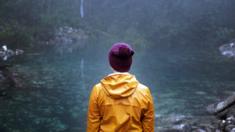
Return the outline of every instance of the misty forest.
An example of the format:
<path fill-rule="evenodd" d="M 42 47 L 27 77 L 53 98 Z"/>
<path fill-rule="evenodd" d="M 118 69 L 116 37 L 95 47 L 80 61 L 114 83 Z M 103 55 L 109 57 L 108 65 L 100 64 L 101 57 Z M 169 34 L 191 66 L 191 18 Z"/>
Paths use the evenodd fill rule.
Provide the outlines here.
<path fill-rule="evenodd" d="M 125 42 L 130 44 L 135 51 L 131 71 L 140 81 L 149 86 L 155 103 L 155 132 L 235 132 L 235 0 L 0 0 L 0 132 L 86 132 L 87 110 L 90 92 L 94 84 L 98 83 L 102 77 L 112 72 L 107 59 L 107 53 L 112 44 L 118 42 Z"/>

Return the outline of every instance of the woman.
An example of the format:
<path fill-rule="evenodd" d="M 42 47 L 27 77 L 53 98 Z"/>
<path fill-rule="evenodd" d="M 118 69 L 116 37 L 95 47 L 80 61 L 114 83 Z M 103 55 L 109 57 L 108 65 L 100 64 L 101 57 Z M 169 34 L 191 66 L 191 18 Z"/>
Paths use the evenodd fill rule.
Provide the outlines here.
<path fill-rule="evenodd" d="M 154 105 L 152 97 L 149 88 L 142 84 L 136 79 L 134 75 L 127 73 L 130 69 L 132 62 L 132 57 L 134 53 L 133 49 L 129 45 L 125 43 L 115 43 L 111 48 L 109 52 L 109 61 L 110 65 L 115 72 L 103 78 L 99 83 L 94 86 L 90 96 L 89 106 L 88 111 L 87 128 L 87 132 L 149 132 L 154 132 Z"/>

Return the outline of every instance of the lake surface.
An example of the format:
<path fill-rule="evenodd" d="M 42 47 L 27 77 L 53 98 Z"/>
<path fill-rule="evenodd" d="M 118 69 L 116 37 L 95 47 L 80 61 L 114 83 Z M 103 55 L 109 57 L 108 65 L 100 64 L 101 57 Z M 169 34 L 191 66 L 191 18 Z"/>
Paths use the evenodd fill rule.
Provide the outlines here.
<path fill-rule="evenodd" d="M 11 68 L 17 72 L 23 82 L 24 87 L 16 89 L 10 92 L 8 98 L 2 97 L 0 101 L 0 132 L 80 132 L 85 131 L 86 125 L 86 117 L 89 94 L 94 84 L 98 83 L 101 78 L 112 72 L 108 65 L 107 58 L 108 46 L 104 46 L 99 45 L 85 46 L 71 53 L 65 53 L 61 54 L 57 53 L 53 50 L 47 50 L 41 51 L 39 50 L 33 51 L 38 53 L 29 52 L 17 58 L 15 65 Z M 178 115 L 195 117 L 200 116 L 206 116 L 207 114 L 205 109 L 207 105 L 227 96 L 234 92 L 235 81 L 235 61 L 221 56 L 217 48 L 210 50 L 206 48 L 198 50 L 184 49 L 185 48 L 177 49 L 160 49 L 153 47 L 143 47 L 133 46 L 136 51 L 132 68 L 130 73 L 135 74 L 138 80 L 150 87 L 155 104 L 156 117 L 180 116 Z M 156 124 L 159 125 L 160 121 L 156 120 Z"/>

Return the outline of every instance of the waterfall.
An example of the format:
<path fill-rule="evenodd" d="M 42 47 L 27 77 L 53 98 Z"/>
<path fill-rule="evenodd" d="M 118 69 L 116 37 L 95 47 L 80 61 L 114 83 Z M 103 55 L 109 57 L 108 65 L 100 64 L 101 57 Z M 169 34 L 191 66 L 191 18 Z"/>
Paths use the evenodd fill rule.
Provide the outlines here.
<path fill-rule="evenodd" d="M 84 16 L 84 0 L 81 0 L 80 7 L 80 15 L 82 19 Z"/>

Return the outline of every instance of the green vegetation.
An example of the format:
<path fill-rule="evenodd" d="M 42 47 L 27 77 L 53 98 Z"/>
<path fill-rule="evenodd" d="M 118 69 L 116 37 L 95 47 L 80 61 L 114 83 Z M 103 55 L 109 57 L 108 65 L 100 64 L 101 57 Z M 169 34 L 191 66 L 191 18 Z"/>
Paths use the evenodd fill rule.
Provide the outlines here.
<path fill-rule="evenodd" d="M 10 44 L 8 45 L 19 47 L 23 45 L 29 45 L 36 42 L 41 40 L 44 41 L 48 40 L 53 35 L 55 28 L 65 25 L 69 25 L 74 26 L 74 23 L 76 23 L 76 27 L 79 23 L 79 17 L 73 18 L 75 11 L 71 12 L 71 6 L 74 4 L 65 0 L 8 0 L 1 0 L 0 3 L 0 42 Z"/>
<path fill-rule="evenodd" d="M 105 0 L 101 1 L 93 0 L 85 0 L 84 8 L 85 10 L 85 15 L 84 19 L 81 19 L 80 14 L 80 0 L 0 0 L 0 42 L 10 44 L 8 45 L 19 47 L 23 45 L 29 45 L 33 46 L 39 41 L 48 41 L 53 35 L 56 28 L 63 26 L 70 26 L 84 29 L 92 36 L 103 36 L 111 42 L 123 40 L 139 45 L 154 44 L 159 43 L 157 44 L 163 47 L 186 46 L 204 46 L 205 42 L 210 43 L 218 44 L 226 42 L 235 37 L 235 2 L 232 0 L 220 1 L 222 0 L 201 0 L 197 1 L 193 0 L 175 0 L 174 2 L 162 0 L 151 0 L 147 1 L 139 0 L 122 0 L 118 1 L 112 0 Z"/>

